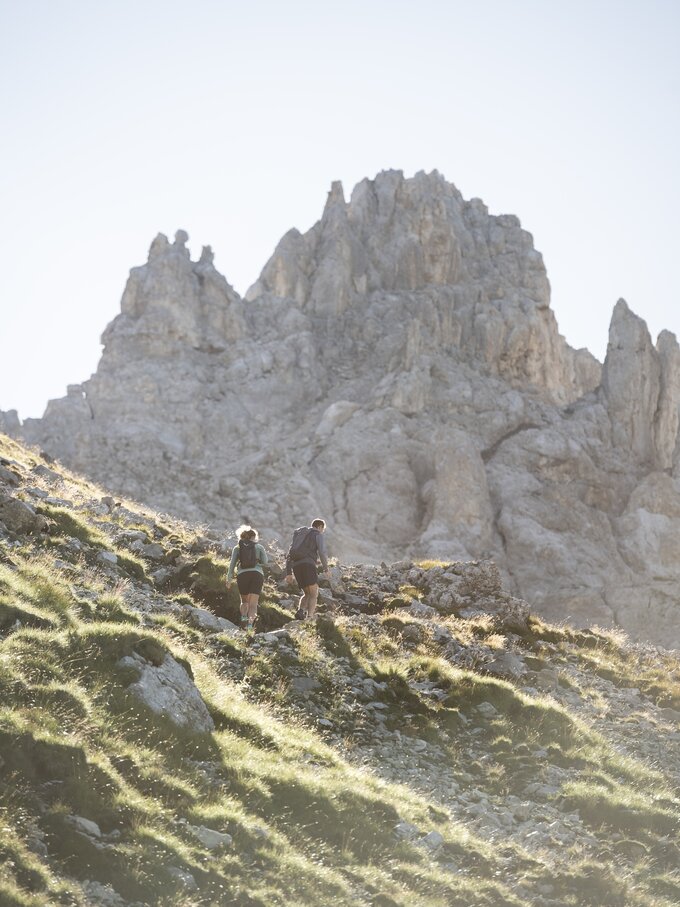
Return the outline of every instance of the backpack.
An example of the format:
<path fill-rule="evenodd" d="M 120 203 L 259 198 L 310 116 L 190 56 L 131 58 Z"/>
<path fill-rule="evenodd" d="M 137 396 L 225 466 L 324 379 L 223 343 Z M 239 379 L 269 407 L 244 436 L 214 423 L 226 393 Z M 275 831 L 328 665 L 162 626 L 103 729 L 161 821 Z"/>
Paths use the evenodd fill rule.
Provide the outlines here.
<path fill-rule="evenodd" d="M 254 541 L 243 539 L 239 541 L 239 562 L 242 569 L 254 568 L 257 564 L 257 554 Z"/>
<path fill-rule="evenodd" d="M 310 559 L 316 562 L 317 554 L 317 549 L 316 530 L 312 528 L 302 528 L 295 531 L 289 554 L 292 562 L 295 563 L 305 559 Z"/>

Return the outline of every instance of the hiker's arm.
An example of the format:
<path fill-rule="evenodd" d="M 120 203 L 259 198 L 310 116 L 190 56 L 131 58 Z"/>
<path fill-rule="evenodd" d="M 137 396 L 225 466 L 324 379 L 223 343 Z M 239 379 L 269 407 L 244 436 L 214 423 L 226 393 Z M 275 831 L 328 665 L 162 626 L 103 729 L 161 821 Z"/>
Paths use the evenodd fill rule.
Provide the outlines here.
<path fill-rule="evenodd" d="M 268 557 L 265 550 L 263 546 L 259 546 L 260 550 L 261 557 L 259 559 L 259 563 L 263 566 L 268 565 Z"/>
<path fill-rule="evenodd" d="M 319 533 L 317 537 L 317 548 L 319 557 L 321 561 L 322 568 L 322 572 L 326 573 L 328 570 L 328 563 L 326 549 L 326 545 L 325 540 L 323 534 Z"/>
<path fill-rule="evenodd" d="M 285 568 L 285 577 L 292 576 L 292 571 L 291 552 L 292 544 L 289 549 L 286 557 Z"/>
<path fill-rule="evenodd" d="M 232 551 L 231 560 L 227 576 L 227 583 L 230 583 L 233 579 L 234 571 L 238 557 L 239 551 L 237 544 Z"/>

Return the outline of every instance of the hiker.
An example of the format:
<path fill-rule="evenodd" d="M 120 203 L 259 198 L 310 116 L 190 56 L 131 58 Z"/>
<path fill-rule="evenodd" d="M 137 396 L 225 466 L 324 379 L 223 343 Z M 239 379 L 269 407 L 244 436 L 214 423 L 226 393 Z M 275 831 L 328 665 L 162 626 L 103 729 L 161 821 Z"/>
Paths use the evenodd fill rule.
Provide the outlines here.
<path fill-rule="evenodd" d="M 313 520 L 310 527 L 302 527 L 295 530 L 290 548 L 287 555 L 285 568 L 286 574 L 285 580 L 289 584 L 293 582 L 293 574 L 303 592 L 300 598 L 296 619 L 311 619 L 315 617 L 319 589 L 317 569 L 317 559 L 320 559 L 323 570 L 321 577 L 327 577 L 328 565 L 325 543 L 323 536 L 326 526 L 324 519 L 317 518 Z"/>
<path fill-rule="evenodd" d="M 227 589 L 231 586 L 235 569 L 238 564 L 237 575 L 237 583 L 241 601 L 240 605 L 241 623 L 242 629 L 252 632 L 257 615 L 258 600 L 264 583 L 264 573 L 263 566 L 268 563 L 267 555 L 262 545 L 257 543 L 258 537 L 257 531 L 248 525 L 242 525 L 236 531 L 236 535 L 239 541 L 232 551 L 231 560 L 227 577 Z"/>

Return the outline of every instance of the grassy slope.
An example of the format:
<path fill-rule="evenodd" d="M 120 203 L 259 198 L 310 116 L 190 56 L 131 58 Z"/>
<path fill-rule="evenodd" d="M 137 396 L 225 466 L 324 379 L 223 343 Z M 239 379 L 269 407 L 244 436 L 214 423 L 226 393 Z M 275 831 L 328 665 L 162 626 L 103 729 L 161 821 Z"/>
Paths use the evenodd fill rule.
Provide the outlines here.
<path fill-rule="evenodd" d="M 133 604 L 141 598 L 160 601 L 147 578 L 155 565 L 124 547 L 119 530 L 135 528 L 163 546 L 182 568 L 165 593 L 165 603 L 201 601 L 235 617 L 235 599 L 223 592 L 224 561 L 198 549 L 196 531 L 129 505 L 109 512 L 98 504 L 103 491 L 53 465 L 66 482 L 31 472 L 41 460 L 0 435 L 0 452 L 23 482 L 13 493 L 26 497 L 26 484 L 61 498 L 39 504 L 52 527 L 49 537 L 4 539 L 0 553 L 0 904 L 91 904 L 83 880 L 109 884 L 128 902 L 155 904 L 350 905 L 506 905 L 535 903 L 544 884 L 559 904 L 668 905 L 678 902 L 680 889 L 673 873 L 673 841 L 678 829 L 678 793 L 658 769 L 621 754 L 606 738 L 549 697 L 529 697 L 510 683 L 450 664 L 428 637 L 415 646 L 403 644 L 404 621 L 395 610 L 370 618 L 341 616 L 297 629 L 287 650 L 246 644 L 244 639 L 204 635 L 172 608 L 141 611 Z M 516 748 L 527 740 L 544 748 L 552 760 L 579 766 L 579 775 L 560 793 L 569 809 L 579 809 L 594 827 L 640 845 L 634 857 L 605 854 L 599 859 L 576 854 L 560 865 L 509 840 L 505 846 L 488 846 L 436 798 L 429 798 L 415 785 L 396 784 L 360 767 L 351 757 L 352 738 L 361 739 L 362 725 L 343 678 L 342 666 L 381 683 L 388 725 L 441 744 L 447 766 L 468 765 L 460 719 L 483 701 L 499 707 L 494 720 L 479 723 L 475 741 L 495 757 L 474 779 L 492 792 L 510 791 L 528 762 Z M 118 660 L 133 651 L 158 664 L 167 650 L 190 669 L 217 727 L 211 735 L 191 735 L 147 711 L 127 693 Z M 632 651 L 603 635 L 595 644 L 535 620 L 525 642 L 530 652 L 549 642 L 562 657 L 625 681 L 634 668 L 649 694 L 677 708 L 677 663 L 637 665 Z M 393 829 L 402 820 L 445 839 L 435 856 L 416 841 L 397 840 Z M 291 660 L 298 672 L 319 680 L 313 714 L 291 693 Z M 276 587 L 268 583 L 262 615 L 265 626 L 282 626 L 288 617 Z M 496 634 L 492 622 L 450 619 L 449 628 L 493 644 Z M 233 835 L 233 846 L 210 853 L 191 828 L 203 826 Z M 414 692 L 411 681 L 435 680 L 445 697 L 433 701 Z M 101 840 L 75 830 L 70 816 L 83 816 L 101 826 Z M 340 732 L 326 742 L 317 723 L 320 709 Z M 118 567 L 106 571 L 97 558 L 102 549 L 118 553 Z M 181 873 L 190 873 L 199 888 L 188 888 Z"/>

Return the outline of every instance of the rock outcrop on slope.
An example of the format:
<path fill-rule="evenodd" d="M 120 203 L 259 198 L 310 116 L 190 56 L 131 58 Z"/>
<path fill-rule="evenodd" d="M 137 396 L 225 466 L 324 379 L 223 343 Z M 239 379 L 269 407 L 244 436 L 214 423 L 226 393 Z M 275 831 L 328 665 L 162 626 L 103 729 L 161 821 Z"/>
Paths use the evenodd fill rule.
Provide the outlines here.
<path fill-rule="evenodd" d="M 255 284 L 242 300 L 215 268 L 209 247 L 192 262 L 185 233 L 154 239 L 147 264 L 131 271 L 119 315 L 103 333 L 104 352 L 95 376 L 48 405 L 44 418 L 6 427 L 116 490 L 183 517 L 225 528 L 247 519 L 275 538 L 318 513 L 329 519 L 333 552 L 346 559 L 378 561 L 408 556 L 496 560 L 509 587 L 550 618 L 621 625 L 634 636 L 680 645 L 680 492 L 677 437 L 680 396 L 680 352 L 674 335 L 664 331 L 654 346 L 644 323 L 621 301 L 614 307 L 607 358 L 602 366 L 585 350 L 573 351 L 558 333 L 542 258 L 514 215 L 491 216 L 478 198 L 468 201 L 436 172 L 408 179 L 392 170 L 358 184 L 347 203 L 340 184 L 334 183 L 321 220 L 304 235 L 293 229 L 283 238 Z"/>

